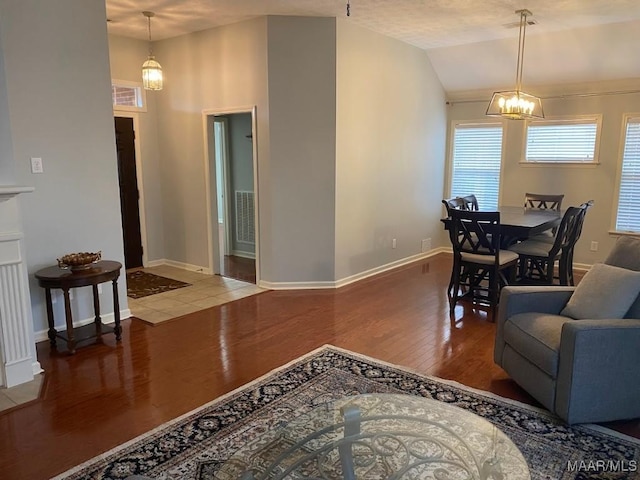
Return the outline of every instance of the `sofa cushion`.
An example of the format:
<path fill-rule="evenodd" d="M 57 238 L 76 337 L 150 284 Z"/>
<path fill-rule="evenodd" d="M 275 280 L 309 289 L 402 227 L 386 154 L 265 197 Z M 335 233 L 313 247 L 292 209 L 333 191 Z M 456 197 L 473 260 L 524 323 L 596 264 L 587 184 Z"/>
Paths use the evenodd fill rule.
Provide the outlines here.
<path fill-rule="evenodd" d="M 575 319 L 609 319 L 623 318 L 640 293 L 640 273 L 630 270 L 605 264 L 594 264 L 582 279 L 565 307 L 560 313 Z"/>
<path fill-rule="evenodd" d="M 567 322 L 575 320 L 565 316 L 529 312 L 514 315 L 507 320 L 504 325 L 504 341 L 514 350 L 534 364 L 552 378 L 556 378 L 558 366 L 558 359 L 562 327 Z"/>

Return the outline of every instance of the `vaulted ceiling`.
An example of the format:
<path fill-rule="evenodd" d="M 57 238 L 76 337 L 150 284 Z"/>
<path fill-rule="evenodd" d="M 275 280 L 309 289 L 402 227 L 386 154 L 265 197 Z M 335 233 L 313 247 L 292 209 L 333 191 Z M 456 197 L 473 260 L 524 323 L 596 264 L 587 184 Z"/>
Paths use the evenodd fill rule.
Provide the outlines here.
<path fill-rule="evenodd" d="M 159 40 L 265 15 L 285 15 L 341 17 L 355 24 L 425 49 L 447 92 L 505 87 L 512 88 L 515 75 L 519 16 L 514 11 L 525 7 L 533 12 L 534 25 L 528 27 L 526 40 L 524 84 L 536 86 L 555 84 L 608 81 L 637 78 L 640 86 L 640 0 L 469 0 L 350 0 L 350 17 L 346 16 L 347 0 L 106 0 L 109 33 L 140 39 L 148 39 L 147 20 L 142 14 L 143 9 L 153 11 L 152 40 Z"/>

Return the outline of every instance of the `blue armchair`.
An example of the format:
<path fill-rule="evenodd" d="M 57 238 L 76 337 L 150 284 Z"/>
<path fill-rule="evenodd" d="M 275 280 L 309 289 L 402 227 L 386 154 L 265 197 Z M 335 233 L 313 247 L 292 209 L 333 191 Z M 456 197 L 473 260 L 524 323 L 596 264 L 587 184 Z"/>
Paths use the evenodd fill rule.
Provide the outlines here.
<path fill-rule="evenodd" d="M 494 361 L 506 371 L 514 380 L 544 406 L 570 424 L 612 421 L 640 417 L 640 296 L 630 298 L 631 307 L 618 318 L 575 319 L 561 313 L 578 287 L 551 286 L 533 287 L 506 286 L 501 292 L 494 352 Z M 617 242 L 604 264 L 638 272 L 640 268 L 640 240 L 623 236 Z M 615 287 L 605 284 L 600 286 L 604 292 Z"/>

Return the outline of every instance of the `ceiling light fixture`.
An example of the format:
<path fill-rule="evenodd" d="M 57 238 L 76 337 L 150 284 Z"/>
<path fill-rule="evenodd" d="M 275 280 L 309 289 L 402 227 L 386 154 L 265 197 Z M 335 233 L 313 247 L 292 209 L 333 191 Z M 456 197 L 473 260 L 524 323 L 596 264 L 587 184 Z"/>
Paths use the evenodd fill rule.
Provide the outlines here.
<path fill-rule="evenodd" d="M 544 118 L 544 114 L 541 99 L 535 96 L 522 92 L 522 76 L 524 57 L 525 36 L 528 16 L 533 15 L 529 10 L 524 9 L 514 12 L 520 14 L 520 21 L 519 40 L 516 75 L 516 84 L 515 91 L 508 91 L 494 92 L 490 103 L 485 114 L 491 116 L 501 116 L 510 119 L 515 119 L 520 120 L 534 118 Z"/>
<path fill-rule="evenodd" d="M 148 20 L 149 52 L 148 59 L 144 62 L 142 67 L 143 87 L 147 90 L 162 90 L 163 86 L 163 74 L 161 65 L 156 61 L 152 51 L 151 36 L 151 19 L 155 14 L 149 11 L 143 11 L 142 13 Z"/>

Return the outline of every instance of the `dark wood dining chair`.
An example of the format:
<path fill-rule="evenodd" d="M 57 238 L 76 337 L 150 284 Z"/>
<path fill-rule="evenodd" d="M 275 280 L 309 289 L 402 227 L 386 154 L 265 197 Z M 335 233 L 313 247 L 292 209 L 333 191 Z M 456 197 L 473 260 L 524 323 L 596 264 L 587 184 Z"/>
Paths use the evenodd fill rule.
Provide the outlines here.
<path fill-rule="evenodd" d="M 451 210 L 452 225 L 449 231 L 454 256 L 452 272 L 448 291 L 449 295 L 450 314 L 453 315 L 455 306 L 460 299 L 467 298 L 477 304 L 488 306 L 492 308 L 491 320 L 494 321 L 501 287 L 507 284 L 515 279 L 515 269 L 519 258 L 516 253 L 500 249 L 500 212 L 482 212 L 466 210 Z M 510 271 L 509 276 L 504 273 Z"/>
<path fill-rule="evenodd" d="M 559 260 L 559 284 L 568 285 L 569 258 L 566 254 L 575 242 L 578 223 L 583 212 L 581 207 L 569 207 L 564 214 L 552 243 L 533 240 L 525 240 L 510 246 L 509 250 L 519 255 L 518 268 L 518 281 L 550 284 L 554 283 L 554 272 L 555 262 Z"/>
<path fill-rule="evenodd" d="M 562 254 L 566 259 L 566 283 L 571 286 L 575 286 L 573 271 L 573 257 L 575 246 L 581 235 L 582 229 L 587 212 L 590 207 L 594 205 L 594 199 L 583 203 L 579 207 L 582 211 L 580 217 L 575 226 L 576 230 L 572 243 L 563 250 Z"/>
<path fill-rule="evenodd" d="M 564 194 L 549 194 L 525 193 L 524 209 L 532 210 L 552 210 L 560 212 Z M 531 238 L 532 240 L 541 241 L 548 243 L 553 243 L 558 229 L 555 227 L 550 230 L 538 234 Z"/>
<path fill-rule="evenodd" d="M 477 198 L 474 194 L 470 194 L 462 197 L 459 197 L 463 202 L 465 206 L 464 209 L 472 211 L 478 211 L 479 209 L 479 204 Z"/>
<path fill-rule="evenodd" d="M 525 193 L 525 198 L 524 207 L 527 209 L 552 210 L 561 211 L 561 205 L 565 194 L 547 194 L 529 193 Z"/>

